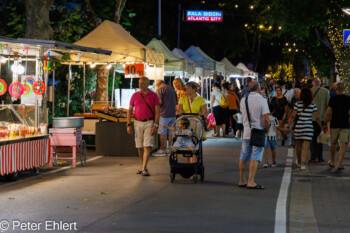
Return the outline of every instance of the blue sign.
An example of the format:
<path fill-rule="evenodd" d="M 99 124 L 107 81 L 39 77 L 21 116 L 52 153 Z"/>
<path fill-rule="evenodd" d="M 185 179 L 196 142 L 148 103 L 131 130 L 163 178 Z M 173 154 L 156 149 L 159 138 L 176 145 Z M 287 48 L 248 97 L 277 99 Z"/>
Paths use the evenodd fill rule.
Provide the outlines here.
<path fill-rule="evenodd" d="M 350 45 L 350 29 L 344 29 L 343 32 L 343 45 Z"/>
<path fill-rule="evenodd" d="M 186 20 L 188 21 L 207 22 L 222 22 L 223 14 L 223 12 L 221 11 L 195 11 L 190 10 L 186 11 Z"/>

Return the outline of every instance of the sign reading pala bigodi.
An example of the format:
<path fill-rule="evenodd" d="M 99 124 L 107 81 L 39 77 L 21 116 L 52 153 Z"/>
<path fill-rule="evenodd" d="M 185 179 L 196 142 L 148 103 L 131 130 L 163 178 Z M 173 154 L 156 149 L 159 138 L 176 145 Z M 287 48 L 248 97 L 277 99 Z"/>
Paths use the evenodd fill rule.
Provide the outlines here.
<path fill-rule="evenodd" d="M 223 12 L 221 11 L 197 11 L 187 10 L 186 13 L 186 21 L 205 22 L 222 22 L 223 18 Z"/>

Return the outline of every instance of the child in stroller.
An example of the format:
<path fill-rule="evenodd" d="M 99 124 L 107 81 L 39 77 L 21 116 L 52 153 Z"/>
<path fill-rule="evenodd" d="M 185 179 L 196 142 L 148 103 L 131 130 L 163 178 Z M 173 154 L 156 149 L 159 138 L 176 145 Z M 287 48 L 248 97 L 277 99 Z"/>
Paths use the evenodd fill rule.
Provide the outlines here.
<path fill-rule="evenodd" d="M 178 128 L 172 127 L 170 127 L 166 125 L 164 125 L 164 127 L 170 130 L 175 131 L 177 135 L 180 135 L 180 137 L 178 137 L 170 150 L 173 152 L 175 152 L 179 149 L 186 148 L 190 150 L 190 151 L 194 151 L 195 146 L 191 139 L 192 135 L 192 131 L 189 129 L 190 123 L 190 122 L 186 117 L 182 117 L 179 123 Z"/>

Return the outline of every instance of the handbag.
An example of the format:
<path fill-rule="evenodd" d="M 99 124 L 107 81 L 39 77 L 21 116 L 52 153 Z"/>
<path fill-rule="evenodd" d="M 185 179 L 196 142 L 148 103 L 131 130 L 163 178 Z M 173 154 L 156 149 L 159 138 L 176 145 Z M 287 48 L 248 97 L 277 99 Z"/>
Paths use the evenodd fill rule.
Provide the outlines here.
<path fill-rule="evenodd" d="M 248 104 L 248 100 L 249 94 L 246 98 L 245 102 L 246 106 L 247 116 L 248 116 L 249 124 L 251 129 L 250 144 L 252 146 L 260 147 L 264 147 L 265 145 L 265 133 L 266 135 L 265 129 L 262 129 L 252 128 L 251 123 L 250 114 Z"/>

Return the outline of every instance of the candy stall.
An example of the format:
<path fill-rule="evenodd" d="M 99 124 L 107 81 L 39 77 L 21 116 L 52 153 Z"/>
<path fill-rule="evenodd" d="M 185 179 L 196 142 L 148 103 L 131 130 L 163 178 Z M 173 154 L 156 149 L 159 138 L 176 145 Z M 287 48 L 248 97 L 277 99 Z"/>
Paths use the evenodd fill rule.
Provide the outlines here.
<path fill-rule="evenodd" d="M 71 72 L 71 65 L 86 65 L 78 60 L 86 54 L 92 55 L 97 53 L 101 56 L 110 56 L 110 51 L 80 46 L 54 41 L 26 39 L 14 39 L 0 36 L 0 96 L 1 100 L 0 109 L 0 175 L 5 177 L 10 180 L 16 180 L 19 171 L 40 167 L 50 162 L 50 139 L 48 133 L 48 110 L 47 106 L 48 96 L 48 80 L 50 75 L 55 81 L 55 74 L 54 63 L 58 61 L 64 56 L 69 57 L 74 55 L 77 59 L 66 59 L 65 62 L 69 62 L 69 72 Z M 7 75 L 2 79 L 1 75 Z"/>

